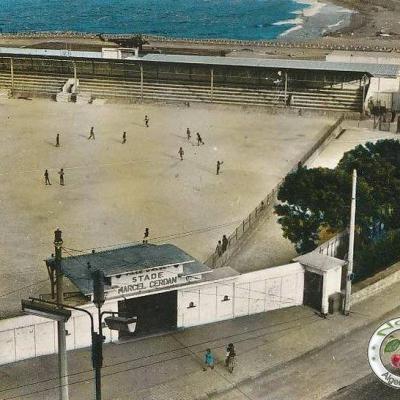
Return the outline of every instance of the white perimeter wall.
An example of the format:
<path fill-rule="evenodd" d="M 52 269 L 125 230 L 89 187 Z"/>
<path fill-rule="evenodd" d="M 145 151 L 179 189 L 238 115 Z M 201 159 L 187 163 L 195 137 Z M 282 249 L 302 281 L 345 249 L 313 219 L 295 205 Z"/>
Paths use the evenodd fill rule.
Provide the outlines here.
<path fill-rule="evenodd" d="M 56 353 L 58 349 L 57 340 L 57 322 L 47 319 L 30 315 L 24 315 L 24 316 L 1 320 L 0 323 L 0 364 L 5 364 L 25 359 L 48 354 Z M 66 323 L 67 337 L 67 349 L 70 350 L 91 346 L 91 337 L 90 320 L 89 316 L 82 312 L 73 311 L 70 320 Z M 114 341 L 118 339 L 118 332 L 104 328 L 103 333 L 106 338 L 106 342 Z M 107 303 L 103 310 L 118 311 L 118 301 Z M 97 309 L 92 306 L 82 306 L 94 315 L 95 328 L 97 331 Z"/>
<path fill-rule="evenodd" d="M 296 305 L 301 305 L 303 301 L 304 277 L 304 268 L 298 263 L 291 264 L 245 274 L 213 282 L 192 285 L 178 291 L 178 327 L 186 327 L 204 324 Z M 0 365 L 57 352 L 57 323 L 44 318 L 27 315 L 19 317 L 0 320 Z M 72 311 L 72 316 L 66 324 L 67 336 L 67 349 L 70 350 L 91 346 L 90 319 L 84 312 Z M 107 342 L 118 340 L 118 332 L 104 328 L 103 333 Z M 118 311 L 118 299 L 105 303 L 103 310 Z M 97 331 L 97 310 L 94 305 L 82 306 L 94 315 L 95 329 Z M 187 308 L 190 302 L 194 303 L 195 307 Z M 228 295 L 229 301 L 221 301 Z"/>
<path fill-rule="evenodd" d="M 298 263 L 286 265 L 253 272 L 220 281 L 199 284 L 186 289 L 178 290 L 178 327 L 186 327 L 204 324 L 272 310 L 287 307 L 303 304 L 304 278 L 304 268 Z M 223 302 L 224 296 L 228 296 L 230 300 Z M 194 303 L 194 307 L 189 307 L 190 303 Z"/>

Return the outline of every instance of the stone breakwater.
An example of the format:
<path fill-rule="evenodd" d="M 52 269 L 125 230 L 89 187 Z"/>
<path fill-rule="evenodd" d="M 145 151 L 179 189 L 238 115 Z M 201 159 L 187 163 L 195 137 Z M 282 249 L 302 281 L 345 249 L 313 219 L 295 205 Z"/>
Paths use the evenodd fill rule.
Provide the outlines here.
<path fill-rule="evenodd" d="M 393 46 L 379 46 L 343 44 L 343 45 L 332 43 L 300 41 L 284 41 L 279 39 L 271 40 L 253 40 L 223 39 L 203 39 L 181 38 L 173 38 L 164 36 L 146 35 L 141 36 L 146 40 L 156 42 L 164 42 L 188 45 L 213 45 L 236 46 L 266 47 L 283 48 L 294 48 L 311 49 L 334 50 L 363 51 L 400 52 L 400 48 Z M 129 39 L 137 33 L 127 34 L 102 34 L 78 32 L 66 32 L 30 32 L 8 33 L 0 33 L 0 38 L 11 39 L 91 39 L 101 39 L 105 41 L 117 39 Z"/>

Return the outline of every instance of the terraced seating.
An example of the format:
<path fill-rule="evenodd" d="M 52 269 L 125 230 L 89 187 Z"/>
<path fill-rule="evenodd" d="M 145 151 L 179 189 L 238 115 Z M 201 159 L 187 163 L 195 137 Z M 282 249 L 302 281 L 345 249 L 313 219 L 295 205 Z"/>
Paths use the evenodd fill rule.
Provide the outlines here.
<path fill-rule="evenodd" d="M 214 86 L 212 99 L 209 85 L 201 83 L 173 82 L 146 81 L 143 86 L 143 99 L 150 100 L 173 101 L 206 102 L 211 102 L 225 104 L 234 104 L 268 106 L 283 106 L 285 102 L 284 92 L 273 89 L 245 88 L 236 86 Z M 305 89 L 288 92 L 292 95 L 291 107 L 331 110 L 340 110 L 359 111 L 361 107 L 361 91 L 353 89 L 325 88 L 319 89 Z M 112 79 L 86 78 L 80 78 L 80 90 L 92 94 L 93 98 L 123 98 L 133 100 L 141 98 L 140 81 L 124 81 Z"/>
<path fill-rule="evenodd" d="M 153 101 L 190 102 L 199 102 L 261 106 L 285 106 L 285 97 L 283 91 L 265 87 L 242 87 L 238 85 L 215 84 L 211 98 L 210 84 L 204 82 L 172 81 L 159 81 L 145 79 L 143 87 L 143 99 Z M 360 89 L 352 88 L 294 88 L 287 93 L 291 96 L 290 107 L 338 111 L 360 111 L 362 103 L 362 93 Z M 120 99 L 127 101 L 137 101 L 141 99 L 141 89 L 139 80 L 124 80 L 116 78 L 107 78 L 87 76 L 80 76 L 79 81 L 79 92 L 84 93 L 90 98 Z M 54 95 L 61 90 L 66 81 L 71 76 L 66 76 L 50 74 L 41 75 L 37 74 L 15 74 L 14 79 L 14 93 L 22 93 L 32 95 Z M 0 72 L 0 88 L 7 89 L 11 87 L 10 73 Z"/>
<path fill-rule="evenodd" d="M 64 76 L 47 74 L 45 75 L 23 74 L 14 74 L 14 93 L 21 93 L 21 94 L 34 96 L 41 95 L 47 96 L 56 95 L 62 88 L 68 77 Z M 11 89 L 11 78 L 9 73 L 0 72 L 0 88 Z"/>

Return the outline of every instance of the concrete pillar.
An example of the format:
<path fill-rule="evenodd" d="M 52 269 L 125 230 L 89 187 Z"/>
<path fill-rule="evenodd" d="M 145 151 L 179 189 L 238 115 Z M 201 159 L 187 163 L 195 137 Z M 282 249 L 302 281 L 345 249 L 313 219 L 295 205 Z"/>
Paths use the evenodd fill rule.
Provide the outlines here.
<path fill-rule="evenodd" d="M 287 98 L 288 82 L 288 74 L 286 70 L 285 73 L 285 82 L 284 93 L 285 107 L 287 104 Z"/>
<path fill-rule="evenodd" d="M 366 85 L 367 79 L 366 81 L 366 77 L 364 74 L 363 78 L 362 89 L 362 108 L 361 113 L 362 111 L 362 116 L 365 116 L 365 109 L 366 91 Z"/>
<path fill-rule="evenodd" d="M 74 81 L 74 88 L 73 93 L 75 93 L 76 94 L 78 90 L 77 85 L 77 70 L 75 61 L 73 61 L 73 65 Z"/>
<path fill-rule="evenodd" d="M 13 58 L 10 58 L 10 66 L 11 82 L 11 91 L 14 91 L 14 71 Z"/>
<path fill-rule="evenodd" d="M 143 64 L 140 64 L 140 90 L 141 100 L 143 103 L 143 85 L 144 79 L 143 68 Z"/>
<path fill-rule="evenodd" d="M 213 101 L 213 97 L 214 81 L 214 70 L 212 67 L 210 70 L 210 100 Z"/>

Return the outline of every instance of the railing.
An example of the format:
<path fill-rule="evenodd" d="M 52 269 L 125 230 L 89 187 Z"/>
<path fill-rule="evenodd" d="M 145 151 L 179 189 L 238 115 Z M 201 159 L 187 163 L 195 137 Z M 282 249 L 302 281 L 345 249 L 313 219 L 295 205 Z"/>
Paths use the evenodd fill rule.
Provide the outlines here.
<path fill-rule="evenodd" d="M 217 268 L 225 265 L 234 252 L 238 249 L 241 240 L 250 229 L 258 224 L 259 220 L 264 216 L 270 213 L 277 201 L 277 194 L 285 179 L 284 177 L 272 190 L 240 224 L 230 235 L 228 238 L 228 244 L 224 253 L 220 256 L 216 250 L 206 259 L 204 263 L 211 268 Z M 329 127 L 321 137 L 301 159 L 288 173 L 295 171 L 298 167 L 299 163 L 304 166 L 311 158 L 313 156 L 321 151 L 324 143 L 329 141 L 336 130 L 344 120 L 343 114 L 333 125 Z"/>
<path fill-rule="evenodd" d="M 317 253 L 333 257 L 337 257 L 338 255 L 338 249 L 341 244 L 345 241 L 347 241 L 348 235 L 348 231 L 347 229 L 343 231 L 335 235 L 335 236 L 323 243 L 314 250 L 313 252 L 317 252 Z"/>

